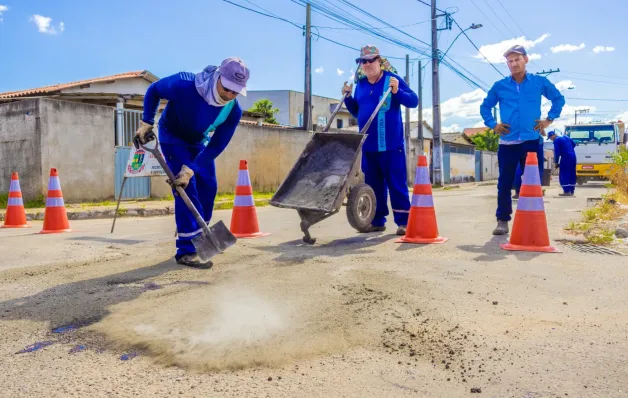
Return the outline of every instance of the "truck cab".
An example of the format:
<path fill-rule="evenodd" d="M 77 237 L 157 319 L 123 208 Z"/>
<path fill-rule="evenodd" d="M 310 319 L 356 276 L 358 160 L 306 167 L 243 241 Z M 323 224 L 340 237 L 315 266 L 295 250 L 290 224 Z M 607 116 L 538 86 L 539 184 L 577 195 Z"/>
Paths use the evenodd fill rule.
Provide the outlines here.
<path fill-rule="evenodd" d="M 576 144 L 575 150 L 577 158 L 576 172 L 578 185 L 582 185 L 588 181 L 602 181 L 608 179 L 608 174 L 612 165 L 612 154 L 617 152 L 620 146 L 624 145 L 624 130 L 622 122 L 610 122 L 608 123 L 594 123 L 567 125 L 565 127 L 565 135 L 569 136 Z"/>

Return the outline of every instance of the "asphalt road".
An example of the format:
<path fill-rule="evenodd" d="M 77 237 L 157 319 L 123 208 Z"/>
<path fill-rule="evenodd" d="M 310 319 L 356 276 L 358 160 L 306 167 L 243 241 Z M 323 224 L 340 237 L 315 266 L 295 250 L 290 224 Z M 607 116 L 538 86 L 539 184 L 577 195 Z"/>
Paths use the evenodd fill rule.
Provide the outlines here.
<path fill-rule="evenodd" d="M 358 234 L 350 228 L 342 212 L 310 229 L 317 242 L 313 247 L 302 243 L 296 211 L 269 207 L 257 209 L 262 230 L 273 234 L 259 239 L 242 241 L 216 259 L 214 268 L 208 271 L 185 269 L 174 264 L 174 223 L 172 217 L 119 219 L 114 233 L 110 234 L 111 220 L 72 221 L 73 233 L 40 236 L 41 222 L 26 230 L 0 230 L 0 368 L 0 394 L 13 397 L 110 396 L 389 396 L 454 397 L 476 395 L 526 397 L 587 396 L 626 397 L 627 373 L 626 259 L 619 256 L 581 253 L 555 242 L 562 253 L 548 254 L 503 251 L 498 245 L 507 238 L 492 236 L 496 198 L 495 185 L 436 192 L 435 199 L 440 234 L 450 239 L 442 245 L 411 245 L 395 243 L 394 224 L 382 234 Z M 577 189 L 576 198 L 559 198 L 556 186 L 548 189 L 545 202 L 551 239 L 560 239 L 562 226 L 579 218 L 587 197 L 599 197 L 606 189 L 594 184 Z M 229 225 L 231 211 L 220 211 L 214 216 Z M 45 346 L 32 352 L 17 353 L 37 341 Z M 54 334 L 53 329 L 69 325 L 74 327 Z M 136 352 L 137 356 L 121 361 L 122 355 Z"/>

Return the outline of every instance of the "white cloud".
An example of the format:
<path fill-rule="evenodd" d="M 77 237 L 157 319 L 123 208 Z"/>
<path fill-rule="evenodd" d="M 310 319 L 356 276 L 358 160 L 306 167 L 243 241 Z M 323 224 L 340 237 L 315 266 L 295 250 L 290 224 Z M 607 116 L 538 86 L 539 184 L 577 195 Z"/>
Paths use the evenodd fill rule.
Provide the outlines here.
<path fill-rule="evenodd" d="M 441 129 L 443 133 L 447 133 L 462 132 L 460 125 L 453 123 L 455 124 L 453 124 L 449 126 L 442 126 L 442 129 Z"/>
<path fill-rule="evenodd" d="M 595 112 L 597 108 L 595 106 L 583 105 L 577 105 L 577 106 L 566 104 L 563 108 L 561 112 L 561 116 L 552 123 L 547 131 L 550 131 L 554 129 L 558 129 L 562 132 L 565 132 L 564 128 L 566 124 L 573 124 L 575 119 L 575 111 L 577 110 L 588 109 L 591 113 Z M 593 120 L 593 118 L 589 116 L 585 113 L 586 114 L 578 114 L 578 122 L 589 122 Z M 551 107 L 551 102 L 549 102 L 542 106 L 542 117 L 546 116 L 549 111 Z"/>
<path fill-rule="evenodd" d="M 480 53 L 479 53 L 473 57 L 486 61 L 482 55 L 483 54 L 492 63 L 506 63 L 506 60 L 503 55 L 506 50 L 515 45 L 522 45 L 528 53 L 529 60 L 541 59 L 541 55 L 537 53 L 531 53 L 530 50 L 550 36 L 550 34 L 546 33 L 542 35 L 542 36 L 535 40 L 526 40 L 525 36 L 517 37 L 519 38 L 509 39 L 495 44 L 485 45 L 480 47 Z"/>
<path fill-rule="evenodd" d="M 582 43 L 580 45 L 576 46 L 577 45 L 563 44 L 549 48 L 553 53 L 568 52 L 572 52 L 584 49 L 586 44 Z"/>
<path fill-rule="evenodd" d="M 63 22 L 59 22 L 58 30 L 53 26 L 51 26 L 52 18 L 39 15 L 36 14 L 32 16 L 30 20 L 36 24 L 40 33 L 55 35 L 55 34 L 63 32 L 65 30 L 65 26 Z"/>
<path fill-rule="evenodd" d="M 337 72 L 338 76 L 341 76 L 346 72 L 344 71 L 339 68 L 337 68 Z"/>
<path fill-rule="evenodd" d="M 609 52 L 615 51 L 615 49 L 614 47 L 606 46 L 596 46 L 593 50 L 594 53 Z"/>
<path fill-rule="evenodd" d="M 349 75 L 353 76 L 354 72 L 354 71 L 355 70 L 351 69 L 350 68 Z"/>
<path fill-rule="evenodd" d="M 556 88 L 561 92 L 571 87 L 575 88 L 575 86 L 571 80 L 562 80 L 555 84 Z M 563 93 L 562 93 L 563 95 L 565 94 Z"/>
<path fill-rule="evenodd" d="M 2 14 L 7 11 L 8 11 L 9 8 L 8 7 L 4 5 L 0 5 L 0 22 L 2 22 L 3 21 Z"/>
<path fill-rule="evenodd" d="M 621 120 L 625 122 L 628 122 L 628 111 L 627 111 L 620 114 L 616 115 L 614 119 L 617 120 Z"/>
<path fill-rule="evenodd" d="M 315 69 L 315 73 L 320 74 L 322 74 L 324 71 L 324 69 L 321 65 L 320 67 Z"/>
<path fill-rule="evenodd" d="M 457 97 L 451 98 L 441 103 L 441 121 L 444 121 L 450 118 L 455 118 L 470 119 L 474 121 L 481 118 L 479 109 L 482 102 L 486 96 L 486 94 L 482 89 L 477 89 L 473 91 L 464 93 Z M 423 110 L 423 118 L 431 124 L 433 115 L 431 107 Z M 411 112 L 411 121 L 418 121 L 418 110 L 414 108 Z"/>

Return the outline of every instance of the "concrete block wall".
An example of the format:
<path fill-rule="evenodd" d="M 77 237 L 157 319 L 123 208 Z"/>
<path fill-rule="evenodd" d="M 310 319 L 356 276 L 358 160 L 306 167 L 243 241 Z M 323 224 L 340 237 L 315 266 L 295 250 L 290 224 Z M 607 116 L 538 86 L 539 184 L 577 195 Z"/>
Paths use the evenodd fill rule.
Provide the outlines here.
<path fill-rule="evenodd" d="M 24 100 L 0 105 L 0 193 L 8 193 L 12 172 L 18 172 L 23 196 L 28 200 L 37 197 L 41 192 L 41 179 L 42 175 L 41 158 L 39 100 Z"/>
<path fill-rule="evenodd" d="M 114 148 L 114 111 L 110 107 L 46 99 L 32 99 L 0 105 L 0 192 L 7 192 L 12 171 L 18 171 L 23 195 L 27 200 L 46 195 L 50 172 L 50 168 L 58 168 L 65 201 L 103 200 L 113 197 L 114 166 L 113 162 Z"/>

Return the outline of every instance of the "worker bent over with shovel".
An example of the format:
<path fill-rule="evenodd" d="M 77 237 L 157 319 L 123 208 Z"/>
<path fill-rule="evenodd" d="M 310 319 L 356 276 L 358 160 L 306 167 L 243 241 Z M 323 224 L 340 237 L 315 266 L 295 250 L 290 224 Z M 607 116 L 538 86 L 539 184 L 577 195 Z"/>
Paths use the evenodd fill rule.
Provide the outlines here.
<path fill-rule="evenodd" d="M 178 234 L 176 242 L 177 252 L 175 256 L 177 263 L 188 266 L 202 268 L 210 268 L 212 264 L 209 260 L 203 262 L 197 254 L 192 239 L 202 233 L 202 228 L 176 191 L 175 186 L 182 187 L 201 216 L 208 224 L 211 219 L 217 190 L 216 170 L 214 161 L 228 145 L 242 116 L 242 111 L 236 99 L 239 94 L 246 95 L 246 86 L 249 76 L 249 70 L 240 58 L 229 58 L 224 60 L 219 67 L 209 66 L 197 74 L 182 72 L 163 78 L 149 86 L 144 98 L 144 114 L 140 126 L 135 135 L 134 141 L 145 144 L 152 130 L 157 109 L 161 99 L 167 99 L 168 103 L 159 121 L 158 129 L 160 145 L 167 164 L 176 177 L 175 181 L 168 180 L 175 195 L 175 218 Z"/>
<path fill-rule="evenodd" d="M 386 59 L 381 57 L 377 48 L 372 46 L 362 48 L 360 57 L 355 61 L 360 63 L 355 93 L 351 96 L 353 83 L 349 86 L 345 84 L 341 93 L 349 92 L 345 104 L 350 113 L 357 118 L 360 130 L 365 125 L 388 88 L 392 88 L 389 98 L 380 109 L 376 118 L 365 133 L 367 137 L 362 148 L 362 170 L 365 175 L 365 181 L 375 192 L 377 203 L 375 216 L 368 232 L 384 231 L 388 209 L 387 193 L 390 192 L 394 221 L 398 226 L 397 235 L 405 235 L 410 207 L 403 128 L 400 107 L 414 108 L 418 107 L 418 97 L 395 72 Z"/>

